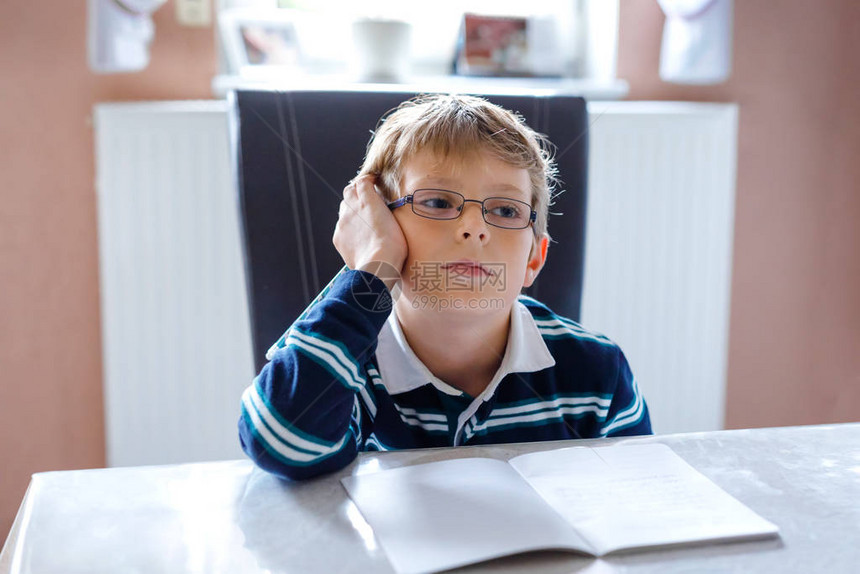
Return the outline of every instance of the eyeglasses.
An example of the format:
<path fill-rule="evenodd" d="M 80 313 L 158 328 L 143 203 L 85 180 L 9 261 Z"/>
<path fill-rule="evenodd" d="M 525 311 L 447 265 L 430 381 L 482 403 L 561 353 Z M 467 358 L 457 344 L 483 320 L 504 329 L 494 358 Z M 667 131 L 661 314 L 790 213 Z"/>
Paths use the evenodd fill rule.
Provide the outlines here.
<path fill-rule="evenodd" d="M 508 229 L 522 229 L 527 227 L 536 220 L 536 211 L 532 210 L 531 206 L 523 201 L 502 197 L 493 197 L 487 198 L 482 201 L 467 199 L 460 193 L 441 189 L 420 189 L 387 205 L 392 210 L 410 203 L 414 213 L 422 217 L 439 220 L 451 220 L 459 218 L 466 203 L 471 202 L 481 204 L 483 220 L 491 226 Z"/>

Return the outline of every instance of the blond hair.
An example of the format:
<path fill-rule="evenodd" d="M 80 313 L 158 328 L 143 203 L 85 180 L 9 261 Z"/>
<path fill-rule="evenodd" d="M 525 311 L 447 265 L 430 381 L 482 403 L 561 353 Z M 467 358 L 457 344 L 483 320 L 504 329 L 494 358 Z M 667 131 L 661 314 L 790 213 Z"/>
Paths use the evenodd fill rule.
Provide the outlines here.
<path fill-rule="evenodd" d="M 536 236 L 547 235 L 547 220 L 557 172 L 549 141 L 526 125 L 521 116 L 478 97 L 459 95 L 423 95 L 404 102 L 383 118 L 372 136 L 359 177 L 368 174 L 376 175 L 382 191 L 388 201 L 393 201 L 399 197 L 403 165 L 416 153 L 426 150 L 443 157 L 465 158 L 479 150 L 488 152 L 499 160 L 528 172 L 531 185 L 532 207 L 537 213 L 534 229 Z"/>

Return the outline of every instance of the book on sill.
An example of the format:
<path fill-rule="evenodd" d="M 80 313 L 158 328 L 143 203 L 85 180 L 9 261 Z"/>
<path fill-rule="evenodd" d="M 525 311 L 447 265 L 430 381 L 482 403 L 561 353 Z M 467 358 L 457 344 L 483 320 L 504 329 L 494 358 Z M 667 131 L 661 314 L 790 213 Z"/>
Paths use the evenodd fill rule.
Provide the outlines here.
<path fill-rule="evenodd" d="M 735 499 L 662 444 L 618 445 L 606 447 L 573 447 L 526 454 L 504 461 L 486 458 L 464 458 L 405 467 L 343 478 L 343 485 L 371 527 L 394 569 L 401 574 L 424 574 L 529 551 L 567 549 L 598 557 L 617 551 L 697 543 L 763 538 L 778 535 L 778 528 Z"/>

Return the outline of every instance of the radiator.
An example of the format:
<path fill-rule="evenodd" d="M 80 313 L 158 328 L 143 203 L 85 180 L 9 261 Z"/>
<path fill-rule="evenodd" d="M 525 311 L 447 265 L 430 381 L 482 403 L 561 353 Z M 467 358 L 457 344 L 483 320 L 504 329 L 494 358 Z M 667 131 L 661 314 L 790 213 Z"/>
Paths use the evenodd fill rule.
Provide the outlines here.
<path fill-rule="evenodd" d="M 111 466 L 138 465 L 240 458 L 236 428 L 241 392 L 254 376 L 238 219 L 228 142 L 226 102 L 103 104 L 95 107 L 96 157 L 107 464 Z"/>
<path fill-rule="evenodd" d="M 583 324 L 613 338 L 624 350 L 649 405 L 655 433 L 716 430 L 724 427 L 725 399 L 736 165 L 737 106 L 729 104 L 696 104 L 653 102 L 589 103 L 590 127 L 589 190 L 585 274 L 581 318 Z"/>
<path fill-rule="evenodd" d="M 112 467 L 240 458 L 236 429 L 241 392 L 254 376 L 237 209 L 228 141 L 226 102 L 201 102 L 97 105 L 95 110 L 96 154 L 107 463 Z M 591 132 L 585 279 L 581 319 L 586 326 L 612 337 L 625 350 L 650 407 L 656 432 L 713 430 L 723 427 L 735 174 L 736 108 L 730 105 L 661 103 L 605 102 L 589 104 Z"/>

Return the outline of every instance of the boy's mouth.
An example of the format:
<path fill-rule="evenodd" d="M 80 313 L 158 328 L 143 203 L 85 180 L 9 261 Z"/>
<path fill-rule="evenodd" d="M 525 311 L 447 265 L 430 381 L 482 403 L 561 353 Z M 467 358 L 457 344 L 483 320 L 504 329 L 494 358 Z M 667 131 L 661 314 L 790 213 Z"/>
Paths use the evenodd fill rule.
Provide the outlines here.
<path fill-rule="evenodd" d="M 461 260 L 459 261 L 451 262 L 443 265 L 442 268 L 447 271 L 456 273 L 457 275 L 492 276 L 492 271 L 477 262 L 468 260 Z"/>

